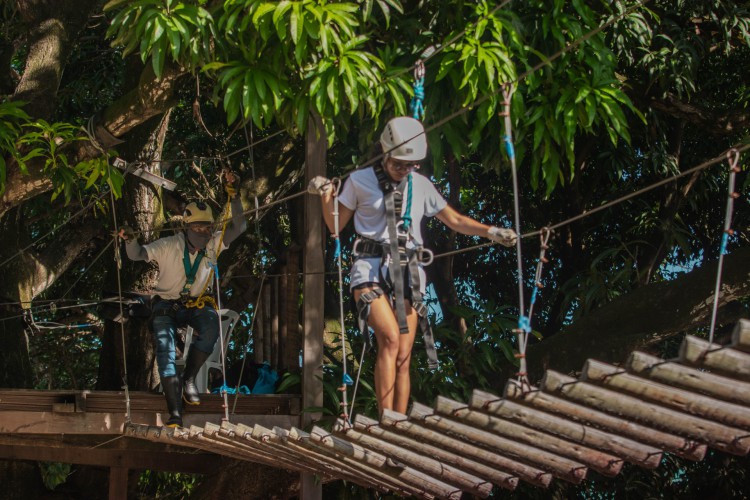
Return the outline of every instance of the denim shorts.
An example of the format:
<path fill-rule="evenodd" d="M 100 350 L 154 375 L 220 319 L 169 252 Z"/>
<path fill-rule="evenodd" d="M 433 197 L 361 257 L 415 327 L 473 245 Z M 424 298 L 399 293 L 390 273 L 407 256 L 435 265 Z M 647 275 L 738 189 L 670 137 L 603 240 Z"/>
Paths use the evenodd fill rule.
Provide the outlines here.
<path fill-rule="evenodd" d="M 388 267 L 386 264 L 380 265 L 383 261 L 379 256 L 372 258 L 360 258 L 354 261 L 351 267 L 350 274 L 350 290 L 359 285 L 367 283 L 381 283 L 381 276 L 388 277 Z M 419 267 L 420 285 L 420 291 L 424 296 L 426 287 L 426 275 L 423 267 L 420 263 Z M 405 273 L 408 275 L 408 269 L 404 268 Z M 409 279 L 406 275 L 404 279 Z"/>

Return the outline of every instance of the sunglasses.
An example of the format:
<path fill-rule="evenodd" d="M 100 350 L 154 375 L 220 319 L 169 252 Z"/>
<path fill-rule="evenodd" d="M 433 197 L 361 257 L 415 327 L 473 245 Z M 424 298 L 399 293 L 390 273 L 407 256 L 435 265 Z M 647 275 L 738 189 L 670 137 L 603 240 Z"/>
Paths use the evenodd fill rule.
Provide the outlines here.
<path fill-rule="evenodd" d="M 390 164 L 393 169 L 399 172 L 404 173 L 413 172 L 411 171 L 418 170 L 421 166 L 420 162 L 401 161 L 393 159 L 390 159 Z"/>

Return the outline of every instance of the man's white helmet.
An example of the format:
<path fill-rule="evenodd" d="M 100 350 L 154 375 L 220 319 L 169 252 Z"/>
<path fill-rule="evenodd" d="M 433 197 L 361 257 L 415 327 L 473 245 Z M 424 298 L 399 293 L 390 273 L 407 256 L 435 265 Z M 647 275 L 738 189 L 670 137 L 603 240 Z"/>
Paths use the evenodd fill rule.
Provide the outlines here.
<path fill-rule="evenodd" d="M 190 202 L 185 208 L 183 215 L 183 221 L 187 224 L 197 222 L 203 222 L 212 223 L 214 222 L 213 215 L 211 208 L 206 202 Z"/>
<path fill-rule="evenodd" d="M 410 117 L 403 116 L 391 119 L 386 125 L 381 135 L 380 140 L 383 152 L 394 159 L 406 161 L 419 161 L 424 159 L 427 154 L 427 142 L 424 128 L 420 121 Z"/>

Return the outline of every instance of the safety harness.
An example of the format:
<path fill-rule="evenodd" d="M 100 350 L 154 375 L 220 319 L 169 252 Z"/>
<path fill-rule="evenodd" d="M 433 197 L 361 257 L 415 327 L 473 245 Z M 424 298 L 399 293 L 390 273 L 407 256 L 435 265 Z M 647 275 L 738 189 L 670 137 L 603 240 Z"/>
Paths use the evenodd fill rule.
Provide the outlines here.
<path fill-rule="evenodd" d="M 406 245 L 411 237 L 411 224 L 412 174 L 410 173 L 395 187 L 383 169 L 382 164 L 373 167 L 380 188 L 383 193 L 389 243 L 382 243 L 368 238 L 359 238 L 355 241 L 352 252 L 354 258 L 381 258 L 380 287 L 374 287 L 372 291 L 361 294 L 356 304 L 358 324 L 368 348 L 371 344 L 367 321 L 369 317 L 372 301 L 385 294 L 389 295 L 395 307 L 399 329 L 402 334 L 408 333 L 408 326 L 406 316 L 404 277 L 408 276 L 412 306 L 419 316 L 419 327 L 422 332 L 430 369 L 437 369 L 438 363 L 433 334 L 428 317 L 428 310 L 423 301 L 423 296 L 421 292 L 419 268 L 420 264 L 429 265 L 433 259 L 432 251 L 421 246 L 407 249 Z M 382 276 L 382 262 L 388 259 L 388 277 Z M 403 206 L 404 191 L 407 193 L 406 207 Z M 403 216 L 396 216 L 403 212 Z"/>

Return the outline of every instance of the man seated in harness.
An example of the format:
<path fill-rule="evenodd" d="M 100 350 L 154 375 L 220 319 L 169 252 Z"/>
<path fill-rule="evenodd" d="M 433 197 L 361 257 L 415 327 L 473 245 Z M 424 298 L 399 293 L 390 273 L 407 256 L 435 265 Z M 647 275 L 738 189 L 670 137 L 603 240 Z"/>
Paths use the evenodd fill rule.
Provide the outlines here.
<path fill-rule="evenodd" d="M 213 277 L 213 267 L 220 252 L 245 231 L 246 226 L 241 199 L 232 184 L 237 180 L 230 171 L 226 176 L 226 189 L 230 199 L 232 217 L 225 230 L 213 231 L 214 218 L 210 206 L 203 202 L 192 202 L 187 205 L 183 214 L 184 230 L 173 235 L 158 239 L 147 245 L 140 245 L 131 229 L 126 227 L 120 228 L 119 235 L 126 243 L 126 253 L 131 260 L 138 261 L 157 262 L 159 269 L 158 280 L 153 292 L 157 295 L 154 301 L 151 324 L 156 344 L 156 358 L 159 373 L 170 416 L 166 425 L 172 427 L 182 426 L 182 397 L 190 405 L 200 405 L 200 400 L 195 382 L 195 376 L 213 350 L 219 335 L 219 317 L 209 292 Z M 192 326 L 196 332 L 185 365 L 181 383 L 175 366 L 175 338 L 178 327 Z"/>
<path fill-rule="evenodd" d="M 350 273 L 352 290 L 365 340 L 369 342 L 368 325 L 373 329 L 378 348 L 375 370 L 376 395 L 380 413 L 387 408 L 406 414 L 410 395 L 410 367 L 411 353 L 418 323 L 422 331 L 431 369 L 438 365 L 426 308 L 422 300 L 425 290 L 425 273 L 423 267 L 432 261 L 432 252 L 424 248 L 421 227 L 423 217 L 436 217 L 452 230 L 468 235 L 482 236 L 506 246 L 514 246 L 517 237 L 514 231 L 483 224 L 458 212 L 449 206 L 428 178 L 416 172 L 427 153 L 427 143 L 424 128 L 418 120 L 408 117 L 395 117 L 387 123 L 380 138 L 383 155 L 382 163 L 355 171 L 348 178 L 339 194 L 339 228 L 344 228 L 353 216 L 357 237 L 352 250 L 354 260 Z M 335 232 L 333 184 L 322 176 L 311 180 L 309 191 L 322 197 L 323 216 L 330 231 Z"/>

